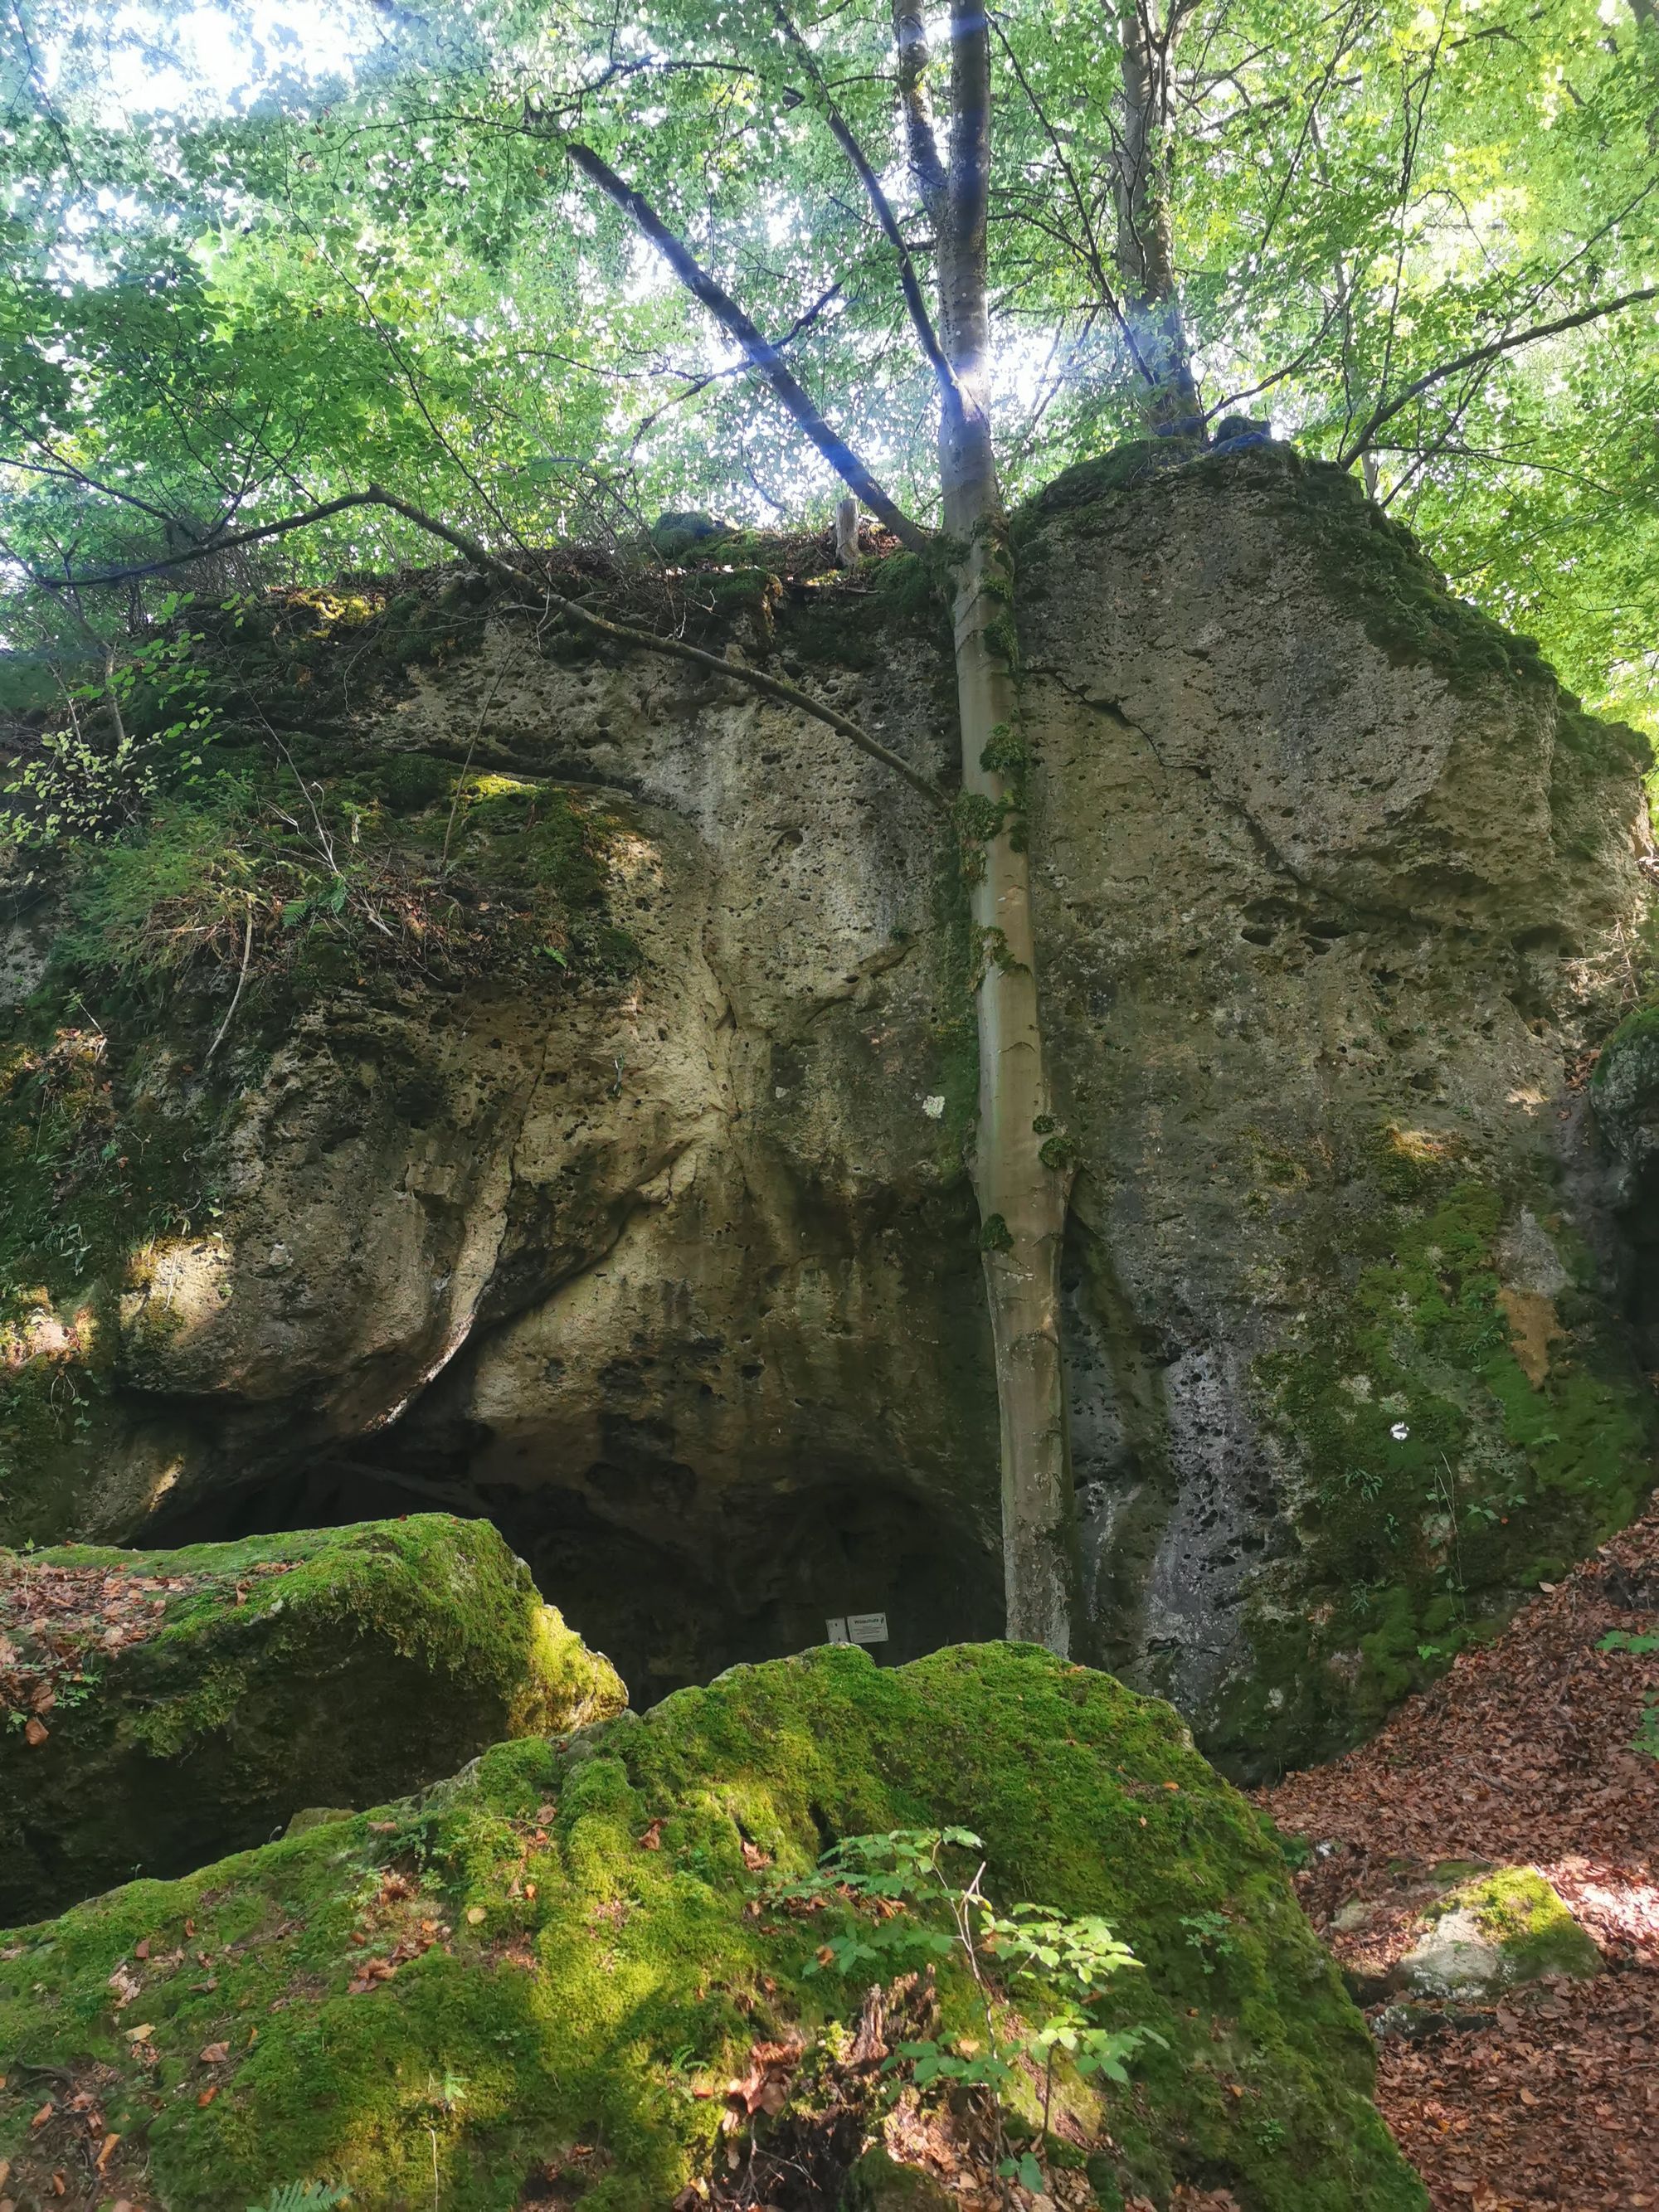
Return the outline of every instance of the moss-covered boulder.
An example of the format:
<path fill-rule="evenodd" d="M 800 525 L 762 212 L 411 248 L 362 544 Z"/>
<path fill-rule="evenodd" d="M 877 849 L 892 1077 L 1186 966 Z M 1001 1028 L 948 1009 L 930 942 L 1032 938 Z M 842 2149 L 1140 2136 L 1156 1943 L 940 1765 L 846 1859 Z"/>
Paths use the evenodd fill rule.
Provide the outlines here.
<path fill-rule="evenodd" d="M 169 1876 L 270 1838 L 298 1809 L 319 1804 L 360 1806 L 435 1778 L 500 1738 L 575 1726 L 625 1705 L 620 1680 L 540 1600 L 529 1574 L 489 1524 L 433 1515 L 333 1530 L 144 1553 L 80 1546 L 0 1557 L 0 1921 L 14 1923 L 51 1911 L 141 1873 Z"/>
<path fill-rule="evenodd" d="M 1510 1867 L 1486 1873 L 1450 1889 L 1425 1911 L 1421 1936 L 1399 1960 L 1393 1978 L 1413 1996 L 1434 1999 L 1480 1999 L 1553 1973 L 1584 1978 L 1600 1971 L 1601 1952 L 1545 1877 L 1531 1867 Z"/>
<path fill-rule="evenodd" d="M 1291 1895 L 1283 1863 L 1258 1816 L 1204 1764 L 1174 1711 L 1031 1646 L 956 1646 L 892 1670 L 845 1646 L 747 1668 L 568 1738 L 507 1743 L 425 1796 L 312 1830 L 172 1884 L 139 1882 L 0 1942 L 0 2051 L 20 2055 L 0 2090 L 0 2149 L 21 2205 L 70 2176 L 71 2207 L 101 2203 L 70 2142 L 101 2146 L 101 2193 L 160 2212 L 226 2212 L 305 2182 L 347 2190 L 354 2208 L 583 2206 L 585 2212 L 734 2203 L 732 2175 L 781 2193 L 741 2200 L 832 2206 L 868 2178 L 871 2151 L 912 2166 L 974 2103 L 878 2061 L 910 2029 L 966 2054 L 976 1996 L 958 1950 L 905 1990 L 898 1956 L 842 1976 L 831 1942 L 842 1911 L 787 1895 L 839 1838 L 959 1823 L 982 1838 L 989 1894 L 1106 1919 L 1139 1963 L 1112 1978 L 1103 2027 L 1150 2029 L 1121 2084 L 1085 2093 L 1060 2064 L 1053 2136 L 1042 2136 L 1034 2077 L 1023 2071 L 1001 2094 L 1008 2136 L 1052 2172 L 1065 2164 L 1066 2204 L 1169 2198 L 1183 2177 L 1230 2188 L 1247 2212 L 1414 2212 L 1427 2203 L 1370 2105 L 1371 2042 Z M 886 2027 L 869 1984 L 888 1984 Z"/>

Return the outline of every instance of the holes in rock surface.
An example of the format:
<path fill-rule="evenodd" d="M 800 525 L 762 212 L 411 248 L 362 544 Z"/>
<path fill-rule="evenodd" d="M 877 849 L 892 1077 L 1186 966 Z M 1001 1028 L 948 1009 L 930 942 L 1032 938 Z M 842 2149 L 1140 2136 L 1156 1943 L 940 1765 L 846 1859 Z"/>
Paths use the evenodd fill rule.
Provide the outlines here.
<path fill-rule="evenodd" d="M 773 1469 L 726 1489 L 674 1461 L 665 1437 L 637 1434 L 651 1423 L 606 1422 L 606 1458 L 586 1469 L 580 1480 L 528 1489 L 430 1479 L 365 1459 L 337 1457 L 160 1513 L 131 1540 L 135 1546 L 180 1546 L 439 1510 L 491 1520 L 530 1567 L 544 1597 L 621 1672 L 636 1710 L 687 1684 L 705 1683 L 731 1665 L 781 1656 L 826 1641 L 829 1620 L 884 1613 L 890 1641 L 871 1650 L 879 1664 L 897 1664 L 949 1643 L 990 1638 L 1004 1632 L 1000 1559 L 954 1516 L 887 1477 L 857 1470 L 809 1475 Z"/>

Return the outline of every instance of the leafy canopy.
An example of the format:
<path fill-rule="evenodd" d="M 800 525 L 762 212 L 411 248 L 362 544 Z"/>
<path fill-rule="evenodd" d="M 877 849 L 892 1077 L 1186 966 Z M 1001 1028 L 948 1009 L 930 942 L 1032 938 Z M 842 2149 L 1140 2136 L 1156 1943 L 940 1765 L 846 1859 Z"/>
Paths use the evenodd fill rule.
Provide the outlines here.
<path fill-rule="evenodd" d="M 0 436 L 13 644 L 84 617 L 103 630 L 132 615 L 125 592 L 43 603 L 22 578 L 146 557 L 377 481 L 500 545 L 566 535 L 631 539 L 658 511 L 704 507 L 753 523 L 821 514 L 840 489 L 717 329 L 568 158 L 577 138 L 633 184 L 775 342 L 825 411 L 911 514 L 934 519 L 933 386 L 904 309 L 896 257 L 830 123 L 833 109 L 883 179 L 926 287 L 933 242 L 906 179 L 888 1 L 520 0 L 229 0 L 177 11 L 143 0 L 13 0 L 3 46 L 4 276 L 0 288 Z M 1255 410 L 1307 452 L 1364 468 L 1464 590 L 1529 630 L 1594 701 L 1651 719 L 1659 698 L 1659 302 L 1600 310 L 1659 281 L 1659 23 L 1642 0 L 1176 0 L 1152 25 L 1172 58 L 1156 159 L 1168 204 L 1180 296 L 1207 409 Z M 1118 10 L 1104 0 L 1008 0 L 993 9 L 994 135 L 990 249 L 1000 458 L 1011 497 L 1139 432 L 1143 395 L 1125 333 L 1112 182 L 1121 82 Z M 417 546 L 396 517 L 358 511 L 282 545 L 289 572 L 387 566 Z"/>

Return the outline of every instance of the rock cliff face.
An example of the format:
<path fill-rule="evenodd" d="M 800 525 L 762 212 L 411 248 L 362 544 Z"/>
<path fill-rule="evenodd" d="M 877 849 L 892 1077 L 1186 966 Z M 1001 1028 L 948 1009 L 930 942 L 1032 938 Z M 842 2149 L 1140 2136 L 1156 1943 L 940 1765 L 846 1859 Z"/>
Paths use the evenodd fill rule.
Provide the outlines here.
<path fill-rule="evenodd" d="M 485 613 L 462 649 L 356 697 L 333 725 L 355 789 L 397 793 L 398 836 L 449 841 L 462 767 L 516 836 L 563 807 L 604 853 L 605 926 L 641 955 L 621 981 L 558 953 L 445 982 L 364 930 L 308 983 L 254 994 L 204 1073 L 234 975 L 122 1027 L 83 976 L 75 1012 L 60 961 L 19 1023 L 57 1014 L 13 1087 L 16 1133 L 52 1054 L 95 1062 L 152 1159 L 193 1158 L 194 1201 L 138 1222 L 131 1202 L 26 1271 L 8 1339 L 14 1376 L 7 1534 L 174 1541 L 443 1504 L 495 1517 L 556 1602 L 643 1695 L 823 1638 L 827 1617 L 885 1609 L 896 1657 L 999 1627 L 994 1400 L 963 1152 L 975 1086 L 967 930 L 950 850 L 926 804 L 819 726 L 672 665 L 544 654 L 522 622 Z M 1527 1586 L 1627 1516 L 1649 1477 L 1650 1421 L 1628 1328 L 1630 1250 L 1584 1092 L 1587 1052 L 1633 1003 L 1645 828 L 1634 741 L 1578 714 L 1528 648 L 1461 607 L 1346 482 L 1273 448 L 1155 473 L 1135 454 L 1064 477 L 1020 520 L 1024 701 L 1037 767 L 1033 831 L 1058 1085 L 1081 1162 L 1068 1279 L 1076 1470 L 1097 1655 L 1179 1704 L 1215 1751 L 1302 1753 L 1350 1735 Z M 954 744 L 944 642 L 902 558 L 847 586 L 791 598 L 709 568 L 739 650 L 775 655 L 933 774 L 951 775 Z"/>

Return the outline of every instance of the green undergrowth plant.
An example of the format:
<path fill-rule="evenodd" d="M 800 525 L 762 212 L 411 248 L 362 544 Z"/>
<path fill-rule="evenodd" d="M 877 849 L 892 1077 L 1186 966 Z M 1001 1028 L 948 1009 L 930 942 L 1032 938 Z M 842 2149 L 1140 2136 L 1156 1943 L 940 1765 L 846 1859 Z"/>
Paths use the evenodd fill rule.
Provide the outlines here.
<path fill-rule="evenodd" d="M 595 804 L 556 787 L 500 777 L 424 780 L 427 799 L 400 759 L 389 791 L 356 775 L 325 781 L 299 774 L 290 763 L 222 775 L 210 791 L 161 800 L 144 823 L 82 857 L 59 959 L 76 972 L 145 991 L 252 981 L 257 992 L 283 978 L 302 987 L 353 981 L 366 963 L 453 978 L 526 964 L 607 980 L 633 973 L 639 947 L 611 919 L 608 902 L 612 824 Z"/>
<path fill-rule="evenodd" d="M 1425 2201 L 1370 2101 L 1375 2051 L 1251 1807 L 1213 1775 L 1172 1711 L 1034 1646 L 957 1647 L 890 1669 L 844 1646 L 748 1668 L 595 1727 L 495 1745 L 447 1784 L 349 1818 L 337 1817 L 172 1883 L 137 1882 L 0 1942 L 0 2047 L 70 2077 L 49 2093 L 13 2069 L 0 2090 L 0 2157 L 11 2160 L 14 2194 L 44 2189 L 87 2125 L 71 2103 L 84 2075 L 118 2142 L 105 2178 L 112 2193 L 196 2212 L 255 2204 L 277 2178 L 339 2184 L 361 2204 L 497 2212 L 550 2195 L 592 2212 L 654 2212 L 718 2176 L 788 2174 L 853 2115 L 842 2169 L 865 2154 L 864 2100 L 936 2098 L 940 2126 L 994 2093 L 940 2074 L 918 2089 L 920 2063 L 991 2049 L 986 2006 L 947 1894 L 978 1893 L 967 1924 L 1011 2083 L 995 2093 L 1007 2148 L 1049 2171 L 1084 2158 L 1103 2207 L 1137 2194 L 1167 2207 L 1182 2182 L 1201 2179 L 1266 2212 L 1421 2212 Z M 828 1941 L 901 1928 L 930 1935 L 909 1999 L 888 1988 L 882 2043 L 931 2043 L 887 2075 L 854 2057 L 849 1977 L 820 1959 Z M 1151 2029 L 1133 2050 L 1099 2048 L 1132 2078 L 1079 2077 L 1066 2036 Z M 1234 1952 L 1206 1975 L 1182 1917 L 1226 1914 Z M 1041 2136 L 1044 2031 L 1053 2033 L 1053 2139 Z M 873 1840 L 823 1864 L 844 1838 Z"/>
<path fill-rule="evenodd" d="M 0 845 L 10 842 L 27 855 L 106 840 L 143 819 L 161 793 L 200 787 L 211 778 L 207 750 L 220 733 L 212 672 L 199 651 L 206 634 L 191 627 L 192 596 L 170 592 L 161 603 L 149 633 L 123 652 L 94 639 L 97 674 L 59 678 L 57 708 L 0 791 Z"/>
<path fill-rule="evenodd" d="M 1606 1652 L 1621 1652 L 1638 1656 L 1648 1656 L 1659 1652 L 1659 1634 L 1616 1631 L 1603 1637 L 1597 1648 Z M 1659 1697 L 1647 1700 L 1630 1748 L 1659 1760 Z"/>
<path fill-rule="evenodd" d="M 1010 2151 L 1004 2099 L 1020 2080 L 1022 2065 L 1040 2079 L 1042 2138 L 1048 2137 L 1058 2064 L 1082 2081 L 1094 2075 L 1127 2087 L 1127 2061 L 1146 2044 L 1169 2047 L 1147 2025 L 1106 2027 L 1093 2014 L 1116 1975 L 1139 1964 L 1100 1915 L 1075 1917 L 1025 1902 L 999 1914 L 982 1889 L 988 1866 L 982 1840 L 969 1829 L 953 1827 L 850 1837 L 825 1854 L 813 1875 L 775 1887 L 774 1901 L 788 1908 L 833 1907 L 838 1923 L 804 1972 L 883 1975 L 912 1962 L 954 1958 L 968 1969 L 972 2032 L 903 2041 L 884 2063 L 887 2074 L 908 2075 L 920 2089 L 938 2082 L 981 2094 L 989 2104 L 1002 2154 L 999 2172 L 1036 2191 L 1048 2185 L 1034 2153 Z"/>

